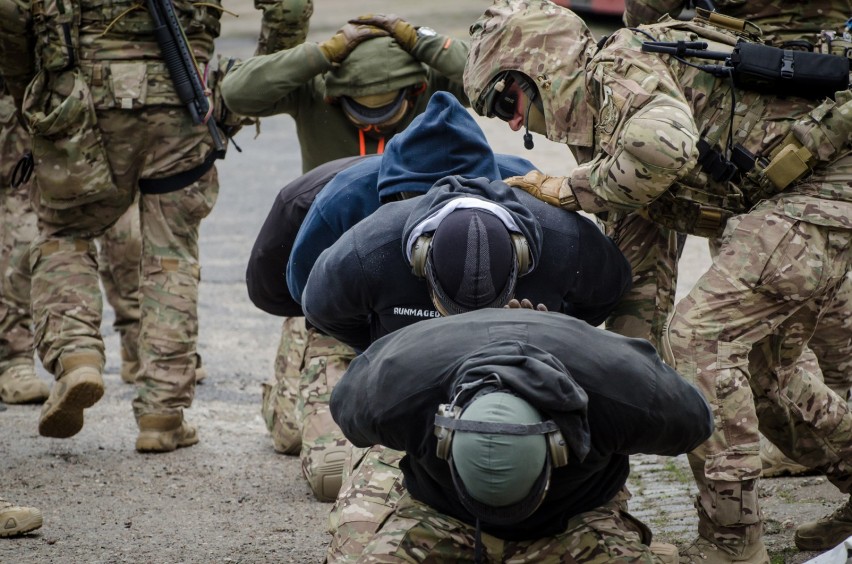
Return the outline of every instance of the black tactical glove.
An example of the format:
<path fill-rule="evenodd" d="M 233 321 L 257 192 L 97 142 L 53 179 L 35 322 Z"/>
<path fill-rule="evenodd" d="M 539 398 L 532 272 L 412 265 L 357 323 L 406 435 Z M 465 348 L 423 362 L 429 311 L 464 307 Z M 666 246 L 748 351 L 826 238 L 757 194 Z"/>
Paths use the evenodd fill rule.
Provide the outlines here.
<path fill-rule="evenodd" d="M 399 16 L 392 14 L 365 14 L 353 20 L 349 23 L 369 25 L 380 28 L 388 32 L 397 42 L 403 49 L 409 52 L 413 49 L 418 39 L 416 28 Z"/>
<path fill-rule="evenodd" d="M 379 27 L 357 23 L 348 23 L 341 28 L 334 36 L 318 45 L 324 56 L 332 63 L 341 63 L 354 50 L 356 46 L 365 41 L 372 38 L 390 35 L 387 31 Z"/>

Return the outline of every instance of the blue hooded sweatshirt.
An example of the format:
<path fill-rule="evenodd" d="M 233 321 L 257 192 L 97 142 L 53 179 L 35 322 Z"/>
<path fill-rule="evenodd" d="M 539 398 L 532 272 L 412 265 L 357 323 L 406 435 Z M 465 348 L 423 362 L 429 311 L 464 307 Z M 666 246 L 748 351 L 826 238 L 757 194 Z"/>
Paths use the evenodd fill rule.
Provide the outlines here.
<path fill-rule="evenodd" d="M 377 210 L 382 203 L 398 199 L 401 193 L 425 193 L 439 180 L 449 175 L 494 180 L 525 174 L 536 167 L 525 159 L 516 156 L 493 153 L 480 127 L 466 109 L 450 93 L 439 91 L 432 96 L 425 110 L 402 132 L 395 135 L 389 142 L 383 155 L 367 159 L 339 173 L 317 195 L 298 233 L 291 252 L 286 275 L 290 295 L 299 303 L 311 269 L 321 253 L 337 241 L 348 229 Z"/>

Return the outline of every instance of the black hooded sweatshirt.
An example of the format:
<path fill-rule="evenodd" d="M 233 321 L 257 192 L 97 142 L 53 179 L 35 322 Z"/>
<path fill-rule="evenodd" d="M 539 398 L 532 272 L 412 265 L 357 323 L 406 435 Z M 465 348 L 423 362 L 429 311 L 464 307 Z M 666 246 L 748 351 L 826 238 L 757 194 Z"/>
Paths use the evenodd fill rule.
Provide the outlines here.
<path fill-rule="evenodd" d="M 302 298 L 302 305 L 307 321 L 322 331 L 359 350 L 363 350 L 375 339 L 418 321 L 439 316 L 431 301 L 426 280 L 415 276 L 405 253 L 405 244 L 415 226 L 455 197 L 474 197 L 498 203 L 511 214 L 529 244 L 533 269 L 518 280 L 514 297 L 545 305 L 551 311 L 571 315 L 594 325 L 601 324 L 631 285 L 631 267 L 615 244 L 590 220 L 577 213 L 550 206 L 522 191 L 511 188 L 503 182 L 448 176 L 441 180 L 423 196 L 384 205 L 345 233 L 336 243 L 323 252 L 311 270 Z"/>
<path fill-rule="evenodd" d="M 354 360 L 333 391 L 330 404 L 332 416 L 347 438 L 358 448 L 379 444 L 407 453 L 401 462 L 405 485 L 412 497 L 475 527 L 475 520 L 457 498 L 447 461 L 437 458 L 434 420 L 439 404 L 450 402 L 458 385 L 497 373 L 504 386 L 537 408 L 545 417 L 556 421 L 569 447 L 569 465 L 553 469 L 549 491 L 540 507 L 523 522 L 503 527 L 482 523 L 483 531 L 506 540 L 530 540 L 563 532 L 570 518 L 610 501 L 625 484 L 629 471 L 629 455 L 641 453 L 673 456 L 688 452 L 708 438 L 713 428 L 712 411 L 700 392 L 661 360 L 647 340 L 626 338 L 563 315 L 526 310 L 488 309 L 417 323 L 378 340 Z"/>

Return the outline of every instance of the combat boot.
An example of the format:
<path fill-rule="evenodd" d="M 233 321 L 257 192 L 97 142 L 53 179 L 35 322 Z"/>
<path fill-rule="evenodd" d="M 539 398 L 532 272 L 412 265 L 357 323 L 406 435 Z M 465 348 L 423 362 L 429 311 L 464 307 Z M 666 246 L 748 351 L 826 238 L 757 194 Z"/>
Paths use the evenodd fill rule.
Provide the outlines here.
<path fill-rule="evenodd" d="M 195 381 L 196 384 L 200 384 L 206 379 L 207 375 L 206 367 L 202 363 L 202 359 L 201 355 L 196 353 Z"/>
<path fill-rule="evenodd" d="M 100 366 L 95 365 L 99 357 L 85 353 L 58 363 L 64 368 L 63 373 L 51 389 L 50 394 L 42 409 L 39 421 L 39 432 L 43 437 L 66 438 L 75 435 L 82 429 L 84 422 L 83 410 L 91 407 L 103 396 L 104 386 Z"/>
<path fill-rule="evenodd" d="M 852 497 L 833 513 L 814 522 L 805 523 L 797 528 L 794 539 L 797 547 L 804 551 L 823 551 L 828 550 L 836 546 L 852 535 Z"/>
<path fill-rule="evenodd" d="M 680 564 L 721 564 L 736 563 L 769 564 L 769 557 L 762 539 L 744 546 L 737 556 L 724 550 L 703 537 L 698 536 L 692 544 L 679 554 Z"/>
<path fill-rule="evenodd" d="M 10 404 L 41 403 L 46 400 L 50 392 L 49 386 L 37 376 L 32 359 L 10 364 L 0 375 L 0 401 Z"/>
<path fill-rule="evenodd" d="M 0 538 L 20 535 L 32 531 L 41 527 L 43 523 L 41 511 L 35 508 L 16 506 L 0 497 Z"/>
<path fill-rule="evenodd" d="M 138 420 L 139 433 L 136 443 L 136 450 L 140 452 L 170 452 L 182 447 L 194 445 L 199 441 L 196 428 L 183 420 L 182 412 L 162 414 L 156 413 L 141 415 Z"/>
<path fill-rule="evenodd" d="M 762 464 L 762 471 L 761 476 L 765 478 L 784 476 L 789 476 L 810 475 L 819 473 L 817 470 L 811 469 L 795 462 L 786 456 L 773 444 L 768 441 L 761 445 L 760 455 Z"/>
<path fill-rule="evenodd" d="M 653 541 L 649 546 L 650 552 L 661 562 L 665 564 L 678 564 L 679 560 L 679 555 L 677 547 L 675 545 L 671 544 Z"/>

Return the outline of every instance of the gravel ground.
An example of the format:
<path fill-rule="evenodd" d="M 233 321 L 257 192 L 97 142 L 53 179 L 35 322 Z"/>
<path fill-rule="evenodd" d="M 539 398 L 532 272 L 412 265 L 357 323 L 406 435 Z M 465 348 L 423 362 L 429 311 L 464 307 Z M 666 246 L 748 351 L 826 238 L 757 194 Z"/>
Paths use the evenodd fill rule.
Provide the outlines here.
<path fill-rule="evenodd" d="M 315 502 L 301 476 L 298 459 L 275 454 L 259 413 L 260 383 L 271 376 L 281 321 L 254 308 L 247 298 L 244 285 L 245 261 L 257 232 L 278 189 L 299 174 L 299 154 L 291 119 L 285 117 L 265 118 L 259 139 L 246 129 L 236 138 L 244 152 L 231 151 L 220 167 L 221 193 L 217 207 L 202 227 L 203 280 L 200 299 L 200 349 L 210 375 L 198 388 L 194 405 L 186 417 L 200 427 L 200 445 L 161 455 L 139 455 L 132 449 L 136 435 L 130 404 L 134 390 L 119 379 L 118 337 L 111 329 L 112 312 L 106 310 L 103 328 L 108 350 L 105 397 L 86 413 L 86 426 L 77 436 L 63 441 L 37 436 L 38 406 L 9 406 L 0 415 L 0 495 L 21 504 L 42 508 L 45 527 L 23 538 L 0 541 L 0 563 L 57 562 L 320 562 L 327 540 L 325 521 L 329 505 Z M 696 522 L 691 500 L 695 491 L 685 458 L 670 459 L 636 456 L 631 481 L 633 510 L 664 540 L 684 545 L 693 538 Z M 761 497 L 767 524 L 767 542 L 775 562 L 803 562 L 809 555 L 796 552 L 791 539 L 796 525 L 832 510 L 843 498 L 823 477 L 767 479 L 761 483 Z M 464 39 L 469 25 L 490 3 L 485 0 L 435 0 L 431 3 L 363 1 L 355 7 L 342 0 L 317 0 L 310 38 L 320 40 L 331 35 L 348 15 L 370 12 L 396 12 L 415 22 Z M 237 56 L 250 56 L 259 20 L 248 0 L 225 4 L 242 17 L 226 17 L 220 51 Z M 535 151 L 525 154 L 544 170 L 557 174 L 572 165 L 568 151 L 537 136 Z M 690 238 L 682 265 L 681 296 L 708 265 L 705 243 Z M 521 135 L 492 120 L 479 120 L 496 151 L 521 153 Z M 617 21 L 595 19 L 592 26 L 597 34 L 618 25 Z"/>

